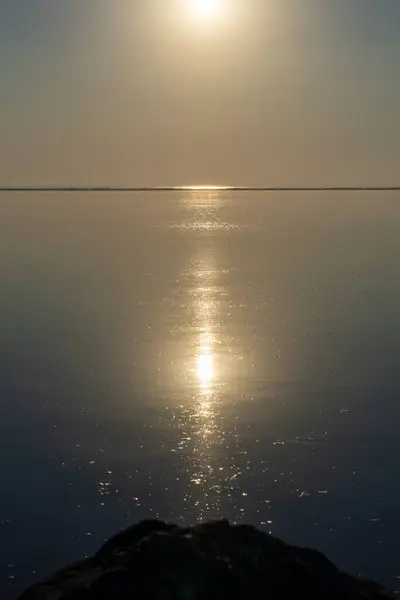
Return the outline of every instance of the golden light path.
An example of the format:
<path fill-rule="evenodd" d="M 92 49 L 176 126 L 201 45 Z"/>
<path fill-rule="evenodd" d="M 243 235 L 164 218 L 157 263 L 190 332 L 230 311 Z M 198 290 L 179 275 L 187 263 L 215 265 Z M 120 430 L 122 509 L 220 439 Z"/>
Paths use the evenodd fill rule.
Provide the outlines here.
<path fill-rule="evenodd" d="M 192 506 L 198 520 L 218 515 L 223 471 L 220 464 L 219 449 L 224 433 L 221 429 L 221 417 L 219 407 L 221 400 L 220 388 L 221 384 L 218 371 L 220 340 L 220 299 L 221 273 L 219 250 L 214 240 L 215 227 L 220 227 L 219 214 L 222 200 L 220 188 L 206 190 L 199 185 L 182 192 L 183 210 L 184 218 L 181 229 L 193 240 L 193 254 L 189 257 L 181 276 L 190 296 L 189 355 L 186 359 L 190 384 L 188 402 L 182 408 L 180 419 L 181 438 L 179 444 L 179 451 L 184 453 L 188 478 L 188 487 L 185 493 L 186 502 Z"/>
<path fill-rule="evenodd" d="M 222 188 L 208 189 L 197 188 L 181 190 L 182 219 L 172 225 L 186 236 L 192 251 L 188 256 L 179 278 L 180 288 L 185 290 L 187 317 L 185 332 L 184 352 L 179 360 L 184 376 L 184 396 L 176 420 L 179 433 L 173 451 L 179 454 L 185 466 L 187 486 L 184 491 L 184 501 L 196 520 L 223 518 L 227 503 L 231 503 L 233 483 L 239 475 L 239 465 L 234 458 L 228 460 L 227 452 L 235 452 L 238 442 L 237 428 L 234 424 L 227 431 L 226 388 L 228 383 L 231 360 L 230 338 L 226 334 L 226 324 L 223 315 L 230 301 L 226 282 L 229 272 L 224 242 L 236 225 L 224 220 L 224 210 L 227 200 Z"/>

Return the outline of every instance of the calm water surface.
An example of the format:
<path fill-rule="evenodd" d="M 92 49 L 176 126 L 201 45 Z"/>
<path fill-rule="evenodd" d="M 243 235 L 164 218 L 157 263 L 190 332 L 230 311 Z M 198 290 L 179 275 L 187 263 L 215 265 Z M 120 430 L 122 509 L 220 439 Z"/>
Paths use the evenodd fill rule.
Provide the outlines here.
<path fill-rule="evenodd" d="M 93 552 L 107 536 L 135 521 L 149 516 L 185 523 L 221 517 L 252 523 L 293 543 L 315 546 L 344 568 L 379 580 L 400 589 L 400 560 L 398 555 L 400 490 L 400 315 L 400 195 L 367 193 L 298 195 L 185 191 L 165 194 L 3 194 L 0 198 L 0 597 L 13 599 L 22 588 L 64 564 Z"/>

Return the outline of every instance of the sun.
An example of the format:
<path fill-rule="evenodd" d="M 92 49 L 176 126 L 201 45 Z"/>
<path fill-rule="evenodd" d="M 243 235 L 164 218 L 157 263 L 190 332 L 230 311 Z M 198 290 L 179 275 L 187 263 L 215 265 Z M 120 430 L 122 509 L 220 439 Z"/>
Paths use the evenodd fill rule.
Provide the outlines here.
<path fill-rule="evenodd" d="M 217 15 L 221 7 L 220 4 L 220 0 L 192 0 L 193 8 L 194 12 L 201 18 L 211 18 Z"/>

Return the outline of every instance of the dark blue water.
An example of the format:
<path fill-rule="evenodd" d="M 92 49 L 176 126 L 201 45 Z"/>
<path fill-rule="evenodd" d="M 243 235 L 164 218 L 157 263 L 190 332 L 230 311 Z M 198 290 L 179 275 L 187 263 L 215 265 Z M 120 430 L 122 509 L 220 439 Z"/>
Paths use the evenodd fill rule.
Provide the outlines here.
<path fill-rule="evenodd" d="M 294 543 L 317 547 L 344 569 L 377 579 L 395 589 L 400 586 L 400 560 L 398 556 L 400 489 L 400 314 L 400 195 L 395 193 L 234 194 L 227 191 L 184 191 L 167 194 L 1 194 L 0 205 L 0 597 L 13 599 L 24 587 L 69 562 L 91 553 L 113 532 L 147 516 L 187 523 L 221 517 L 252 523 Z"/>

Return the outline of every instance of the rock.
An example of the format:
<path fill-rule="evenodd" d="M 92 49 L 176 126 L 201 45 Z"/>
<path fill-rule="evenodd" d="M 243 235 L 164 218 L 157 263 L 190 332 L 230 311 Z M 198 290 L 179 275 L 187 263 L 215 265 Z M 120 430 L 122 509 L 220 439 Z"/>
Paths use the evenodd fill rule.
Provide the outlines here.
<path fill-rule="evenodd" d="M 94 557 L 65 569 L 46 581 L 29 589 L 21 596 L 20 600 L 220 600 L 226 598 L 230 600 L 378 600 L 390 597 L 389 593 L 377 584 L 353 578 L 340 572 L 326 557 L 314 550 L 291 546 L 276 538 L 247 525 L 231 525 L 226 521 L 212 522 L 185 528 L 156 521 L 144 521 L 118 534 L 105 543 Z"/>

